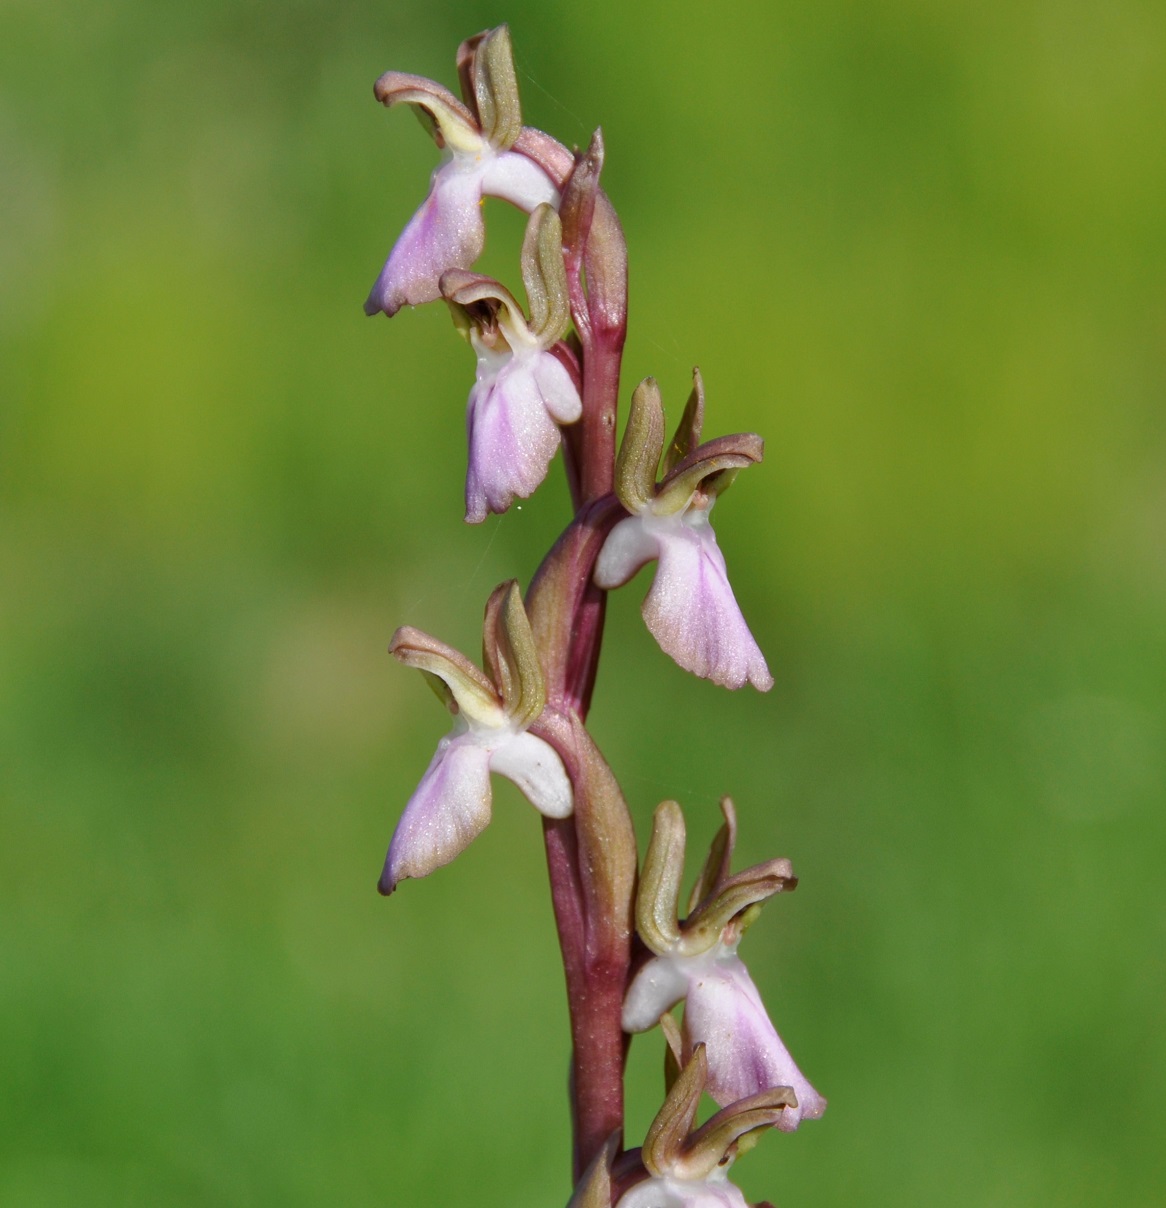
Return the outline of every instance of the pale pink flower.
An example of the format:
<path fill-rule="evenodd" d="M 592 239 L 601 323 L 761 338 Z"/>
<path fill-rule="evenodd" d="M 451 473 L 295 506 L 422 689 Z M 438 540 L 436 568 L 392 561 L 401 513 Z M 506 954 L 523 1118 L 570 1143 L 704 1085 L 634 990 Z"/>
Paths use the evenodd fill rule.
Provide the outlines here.
<path fill-rule="evenodd" d="M 560 756 L 550 744 L 527 730 L 541 712 L 546 697 L 530 628 L 515 582 L 498 587 L 487 604 L 483 638 L 493 674 L 488 676 L 457 651 L 409 626 L 396 632 L 389 650 L 403 663 L 425 672 L 455 717 L 453 730 L 440 740 L 435 754 L 403 812 L 391 842 L 379 886 L 382 893 L 390 894 L 402 879 L 424 876 L 454 859 L 489 823 L 492 808 L 491 771 L 512 779 L 535 808 L 548 817 L 563 818 L 573 813 L 573 790 Z"/>
<path fill-rule="evenodd" d="M 725 561 L 708 518 L 714 503 L 741 469 L 762 459 L 761 438 L 751 434 L 723 437 L 699 445 L 703 416 L 703 386 L 696 370 L 694 391 L 664 460 L 664 476 L 657 485 L 657 468 L 664 449 L 663 409 L 654 379 L 647 379 L 635 392 L 616 471 L 616 492 L 630 515 L 612 528 L 596 562 L 594 581 L 600 588 L 613 589 L 627 583 L 648 561 L 658 561 L 652 585 L 642 607 L 645 623 L 663 650 L 685 669 L 734 690 L 748 682 L 764 692 L 774 684 L 764 658 L 745 621 L 728 580 Z"/>

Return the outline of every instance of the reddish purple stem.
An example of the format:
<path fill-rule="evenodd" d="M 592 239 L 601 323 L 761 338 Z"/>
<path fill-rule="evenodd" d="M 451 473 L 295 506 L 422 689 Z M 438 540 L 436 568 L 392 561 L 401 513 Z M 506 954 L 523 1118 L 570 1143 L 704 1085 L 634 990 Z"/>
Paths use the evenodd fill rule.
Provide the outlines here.
<path fill-rule="evenodd" d="M 576 813 L 566 820 L 543 820 L 551 892 L 566 977 L 572 1037 L 571 1090 L 575 1181 L 614 1132 L 623 1140 L 623 1079 L 627 1042 L 620 1022 L 630 963 L 630 917 L 634 867 L 624 880 L 594 865 L 608 826 L 622 831 L 610 841 L 635 844 L 618 786 L 581 727 L 590 706 L 602 641 L 606 596 L 592 581 L 594 565 L 607 534 L 623 512 L 612 492 L 620 366 L 626 330 L 626 247 L 614 209 L 597 185 L 603 150 L 598 134 L 586 154 L 568 161 L 560 145 L 526 129 L 517 146 L 542 162 L 564 191 L 565 260 L 576 332 L 583 412 L 579 421 L 564 431 L 564 453 L 576 516 L 544 561 L 531 584 L 527 604 L 546 674 L 548 706 L 544 723 L 535 728 L 560 751 L 575 788 Z M 614 823 L 609 813 L 614 795 L 622 816 Z M 625 887 L 612 896 L 615 883 Z"/>

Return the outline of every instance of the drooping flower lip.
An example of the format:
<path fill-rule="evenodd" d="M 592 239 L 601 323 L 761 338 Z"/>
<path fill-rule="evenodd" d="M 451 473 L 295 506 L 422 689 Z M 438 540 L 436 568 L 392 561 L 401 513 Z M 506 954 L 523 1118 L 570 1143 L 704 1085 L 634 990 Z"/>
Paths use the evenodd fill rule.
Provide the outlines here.
<path fill-rule="evenodd" d="M 440 275 L 452 266 L 469 266 L 479 257 L 484 243 L 484 229 L 479 206 L 482 194 L 481 167 L 460 170 L 455 158 L 440 167 L 433 174 L 430 191 L 395 243 L 364 304 L 365 315 L 384 314 L 390 318 L 406 305 L 418 305 L 438 299 Z"/>
<path fill-rule="evenodd" d="M 544 171 L 531 160 L 515 152 L 495 152 L 484 144 L 464 151 L 455 151 L 433 174 L 428 195 L 395 244 L 366 301 L 365 310 L 370 316 L 382 311 L 390 317 L 405 305 L 418 305 L 439 299 L 441 275 L 450 269 L 469 269 L 482 252 L 486 233 L 480 207 L 483 196 L 499 197 L 527 211 L 558 201 L 558 193 Z"/>
<path fill-rule="evenodd" d="M 402 879 L 424 876 L 453 860 L 487 825 L 491 816 L 491 797 L 489 779 L 489 750 L 468 738 L 468 731 L 463 727 L 463 733 L 441 739 L 435 754 L 408 803 L 394 832 L 378 886 L 379 893 L 388 897 Z"/>
<path fill-rule="evenodd" d="M 471 523 L 483 522 L 488 513 L 504 513 L 516 498 L 529 498 L 543 481 L 560 442 L 559 424 L 577 421 L 583 408 L 576 388 L 565 366 L 549 352 L 536 349 L 506 357 L 501 365 L 490 363 L 497 358 L 480 356 L 478 380 L 471 393 L 467 415 L 469 458 L 466 485 L 466 520 Z"/>
<path fill-rule="evenodd" d="M 422 877 L 453 861 L 488 824 L 492 815 L 491 773 L 503 775 L 517 786 L 535 808 L 547 818 L 569 817 L 573 809 L 573 791 L 562 760 L 550 744 L 530 733 L 507 727 L 494 732 L 457 725 L 452 733 L 440 740 L 436 753 L 404 811 L 391 841 L 377 890 L 384 896 L 390 895 L 402 879 Z"/>
<path fill-rule="evenodd" d="M 764 657 L 744 619 L 729 582 L 725 561 L 707 517 L 707 508 L 693 507 L 663 515 L 648 510 L 620 521 L 610 533 L 595 565 L 594 582 L 606 591 L 626 584 L 648 561 L 657 560 L 657 568 L 641 610 L 648 629 L 666 654 L 686 670 L 732 690 L 749 683 L 764 692 L 774 683 Z"/>
<path fill-rule="evenodd" d="M 746 967 L 735 954 L 724 952 L 711 961 L 691 980 L 685 1002 L 684 1033 L 687 1049 L 701 1042 L 707 1047 L 709 1069 L 708 1092 L 718 1104 L 728 1105 L 770 1086 L 791 1087 L 796 1101 L 774 1122 L 781 1131 L 794 1132 L 803 1120 L 820 1118 L 828 1105 L 802 1073 L 772 1023 Z"/>
<path fill-rule="evenodd" d="M 743 616 L 729 581 L 726 564 L 705 510 L 694 509 L 650 522 L 647 517 L 636 517 L 628 523 L 640 522 L 656 541 L 657 570 L 641 611 L 646 625 L 664 652 L 684 669 L 734 691 L 749 682 L 762 692 L 774 685 L 766 661 Z"/>

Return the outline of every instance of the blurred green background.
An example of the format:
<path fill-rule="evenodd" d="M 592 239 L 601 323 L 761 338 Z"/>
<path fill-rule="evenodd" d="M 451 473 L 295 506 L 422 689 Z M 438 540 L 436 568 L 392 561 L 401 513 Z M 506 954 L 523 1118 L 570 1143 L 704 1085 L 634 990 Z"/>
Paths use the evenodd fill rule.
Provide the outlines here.
<path fill-rule="evenodd" d="M 0 1205 L 563 1205 L 568 1197 L 565 1005 L 535 816 L 507 785 L 497 788 L 495 823 L 457 864 L 383 902 L 373 888 L 394 822 L 445 724 L 423 683 L 384 654 L 394 627 L 412 622 L 474 652 L 485 595 L 506 576 L 527 580 L 567 515 L 560 467 L 535 499 L 476 530 L 462 525 L 463 409 L 473 361 L 439 306 L 373 322 L 359 308 L 392 241 L 422 196 L 436 152 L 411 118 L 375 105 L 370 83 L 389 66 L 452 81 L 457 41 L 505 18 L 513 27 L 527 119 L 574 143 L 605 126 L 609 187 L 631 244 L 632 317 L 624 386 L 656 373 L 675 416 L 697 361 L 709 385 L 709 433 L 759 429 L 769 451 L 716 511 L 740 601 L 778 679 L 772 694 L 728 694 L 685 676 L 658 652 L 637 615 L 647 576 L 614 599 L 593 729 L 629 793 L 641 837 L 659 798 L 683 801 L 696 849 L 716 829 L 716 797 L 731 791 L 744 819 L 740 862 L 791 855 L 802 888 L 770 906 L 743 948 L 782 1034 L 832 1107 L 822 1122 L 767 1139 L 736 1171 L 749 1196 L 794 1205 L 1161 1205 L 1166 1184 L 1166 911 L 1162 891 L 1166 714 L 1166 10 L 1158 3 L 618 3 L 574 5 L 266 0 L 5 0 L 0 33 Z M 632 1052 L 629 1129 L 641 1136 L 660 1098 L 658 1038 Z M 514 281 L 520 217 L 492 202 L 486 269 Z"/>

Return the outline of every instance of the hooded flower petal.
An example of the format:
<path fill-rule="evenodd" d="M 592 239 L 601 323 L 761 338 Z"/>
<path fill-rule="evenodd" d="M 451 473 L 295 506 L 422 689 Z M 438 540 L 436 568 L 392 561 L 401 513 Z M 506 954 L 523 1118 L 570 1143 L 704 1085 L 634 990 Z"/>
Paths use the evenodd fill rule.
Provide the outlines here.
<path fill-rule="evenodd" d="M 658 556 L 659 541 L 655 533 L 649 530 L 641 516 L 631 516 L 616 524 L 604 542 L 595 566 L 594 578 L 595 584 L 606 591 L 625 585 L 636 574 L 639 569 Z"/>
<path fill-rule="evenodd" d="M 404 305 L 417 305 L 440 298 L 439 281 L 442 273 L 451 268 L 468 268 L 476 261 L 484 246 L 484 227 L 480 205 L 485 165 L 480 157 L 467 157 L 456 153 L 434 172 L 428 196 L 397 240 L 365 303 L 365 314 L 373 315 L 380 311 L 391 317 Z"/>
<path fill-rule="evenodd" d="M 570 424 L 576 422 L 582 414 L 582 402 L 576 385 L 563 363 L 553 353 L 540 351 L 534 358 L 532 370 L 546 409 L 559 424 Z"/>
<path fill-rule="evenodd" d="M 662 1015 L 678 1003 L 688 991 L 689 980 L 680 961 L 667 957 L 653 957 L 639 970 L 628 989 L 622 1012 L 622 1027 L 626 1032 L 635 1033 L 647 1031 L 656 1025 Z"/>
<path fill-rule="evenodd" d="M 477 381 L 471 392 L 468 407 L 469 461 L 466 484 L 466 520 L 475 523 L 483 521 L 489 512 L 500 513 L 508 509 L 515 497 L 528 498 L 544 479 L 561 439 L 554 416 L 578 416 L 581 405 L 568 373 L 551 353 L 524 349 L 516 353 L 479 352 Z"/>
<path fill-rule="evenodd" d="M 434 757 L 409 801 L 395 830 L 378 887 L 383 894 L 390 894 L 400 880 L 410 877 L 422 877 L 453 860 L 483 830 L 490 820 L 492 799 L 489 778 L 490 753 L 465 728 L 441 739 Z"/>
<path fill-rule="evenodd" d="M 547 742 L 527 732 L 520 732 L 497 746 L 490 756 L 490 770 L 505 776 L 514 782 L 539 812 L 548 817 L 561 818 L 569 816 L 573 809 L 573 790 L 560 756 Z"/>
<path fill-rule="evenodd" d="M 798 1068 L 769 1019 L 758 991 L 741 959 L 723 950 L 702 960 L 689 962 L 689 983 L 685 1009 L 684 1028 L 689 1045 L 705 1044 L 708 1060 L 708 1092 L 723 1106 L 776 1086 L 791 1086 L 797 1098 L 797 1107 L 785 1110 L 776 1126 L 785 1131 L 795 1131 L 802 1119 L 816 1119 L 824 1113 L 827 1101 L 815 1091 Z"/>
<path fill-rule="evenodd" d="M 557 208 L 560 200 L 560 194 L 543 168 L 525 155 L 511 150 L 486 157 L 482 177 L 482 192 L 486 195 L 502 199 L 529 213 L 545 202 Z"/>

